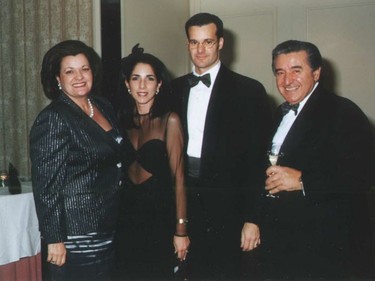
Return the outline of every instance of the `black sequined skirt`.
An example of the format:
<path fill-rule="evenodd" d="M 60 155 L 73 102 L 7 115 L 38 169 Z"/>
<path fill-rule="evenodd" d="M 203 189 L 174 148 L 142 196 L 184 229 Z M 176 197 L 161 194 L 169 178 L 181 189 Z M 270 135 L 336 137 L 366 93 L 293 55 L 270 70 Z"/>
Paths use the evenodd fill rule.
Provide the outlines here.
<path fill-rule="evenodd" d="M 68 241 L 64 242 L 67 252 L 66 263 L 61 267 L 50 264 L 49 269 L 51 276 L 51 280 L 55 281 L 70 280 L 68 281 L 75 280 L 89 280 L 104 281 L 109 280 L 113 270 L 114 254 L 114 247 L 113 245 L 114 233 L 91 233 L 86 235 L 72 236 L 68 236 Z"/>

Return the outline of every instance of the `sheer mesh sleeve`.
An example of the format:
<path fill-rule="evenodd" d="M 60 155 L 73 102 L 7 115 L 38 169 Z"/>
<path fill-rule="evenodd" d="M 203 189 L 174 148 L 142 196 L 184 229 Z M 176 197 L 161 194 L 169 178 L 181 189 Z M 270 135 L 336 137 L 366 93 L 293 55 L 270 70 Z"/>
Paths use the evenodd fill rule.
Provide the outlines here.
<path fill-rule="evenodd" d="M 167 122 L 166 137 L 167 150 L 169 158 L 169 162 L 171 173 L 172 179 L 174 183 L 175 187 L 176 201 L 176 219 L 186 219 L 187 212 L 187 208 L 186 195 L 184 181 L 184 174 L 183 139 L 183 131 L 179 117 L 176 113 L 171 113 L 168 118 Z M 180 224 L 176 223 L 176 234 L 181 235 L 185 235 L 187 231 L 186 228 L 186 224 Z"/>

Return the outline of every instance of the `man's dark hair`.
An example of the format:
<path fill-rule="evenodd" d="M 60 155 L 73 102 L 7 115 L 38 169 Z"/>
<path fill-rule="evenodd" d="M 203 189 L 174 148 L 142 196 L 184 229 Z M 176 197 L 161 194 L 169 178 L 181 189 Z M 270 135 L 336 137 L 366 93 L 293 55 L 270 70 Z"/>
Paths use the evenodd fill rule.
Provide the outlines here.
<path fill-rule="evenodd" d="M 322 58 L 319 49 L 313 44 L 309 42 L 300 41 L 296 40 L 289 40 L 284 42 L 283 42 L 278 45 L 273 49 L 272 54 L 272 70 L 275 74 L 275 61 L 277 57 L 282 54 L 288 54 L 293 52 L 306 51 L 308 59 L 308 62 L 313 71 L 317 70 L 318 68 L 322 66 Z"/>
<path fill-rule="evenodd" d="M 185 31 L 188 38 L 189 38 L 188 29 L 193 26 L 200 26 L 207 25 L 212 23 L 215 24 L 217 29 L 216 34 L 218 38 L 222 38 L 224 36 L 223 23 L 221 19 L 217 16 L 209 13 L 200 13 L 193 15 L 185 24 Z"/>

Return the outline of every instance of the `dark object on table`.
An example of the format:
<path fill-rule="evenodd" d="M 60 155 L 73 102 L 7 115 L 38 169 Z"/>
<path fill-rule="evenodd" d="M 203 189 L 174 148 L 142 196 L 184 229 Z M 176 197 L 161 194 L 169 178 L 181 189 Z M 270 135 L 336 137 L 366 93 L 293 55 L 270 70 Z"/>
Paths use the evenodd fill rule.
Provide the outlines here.
<path fill-rule="evenodd" d="M 21 185 L 21 184 L 18 178 L 18 172 L 16 168 L 10 163 L 9 164 L 8 174 L 8 179 L 9 193 L 12 194 L 18 194 L 22 192 Z"/>

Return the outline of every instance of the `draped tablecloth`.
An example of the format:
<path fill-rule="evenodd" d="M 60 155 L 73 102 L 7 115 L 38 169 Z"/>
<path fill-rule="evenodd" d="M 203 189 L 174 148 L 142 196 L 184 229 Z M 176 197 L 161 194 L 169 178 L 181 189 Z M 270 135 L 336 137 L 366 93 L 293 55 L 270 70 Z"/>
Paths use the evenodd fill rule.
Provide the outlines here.
<path fill-rule="evenodd" d="M 41 244 L 40 235 L 33 197 L 31 183 L 22 183 L 22 194 L 11 195 L 7 188 L 0 190 L 0 279 L 13 270 L 20 272 L 22 271 L 21 267 L 25 265 L 38 268 L 34 269 L 31 270 L 41 272 L 40 265 L 40 258 Z"/>

